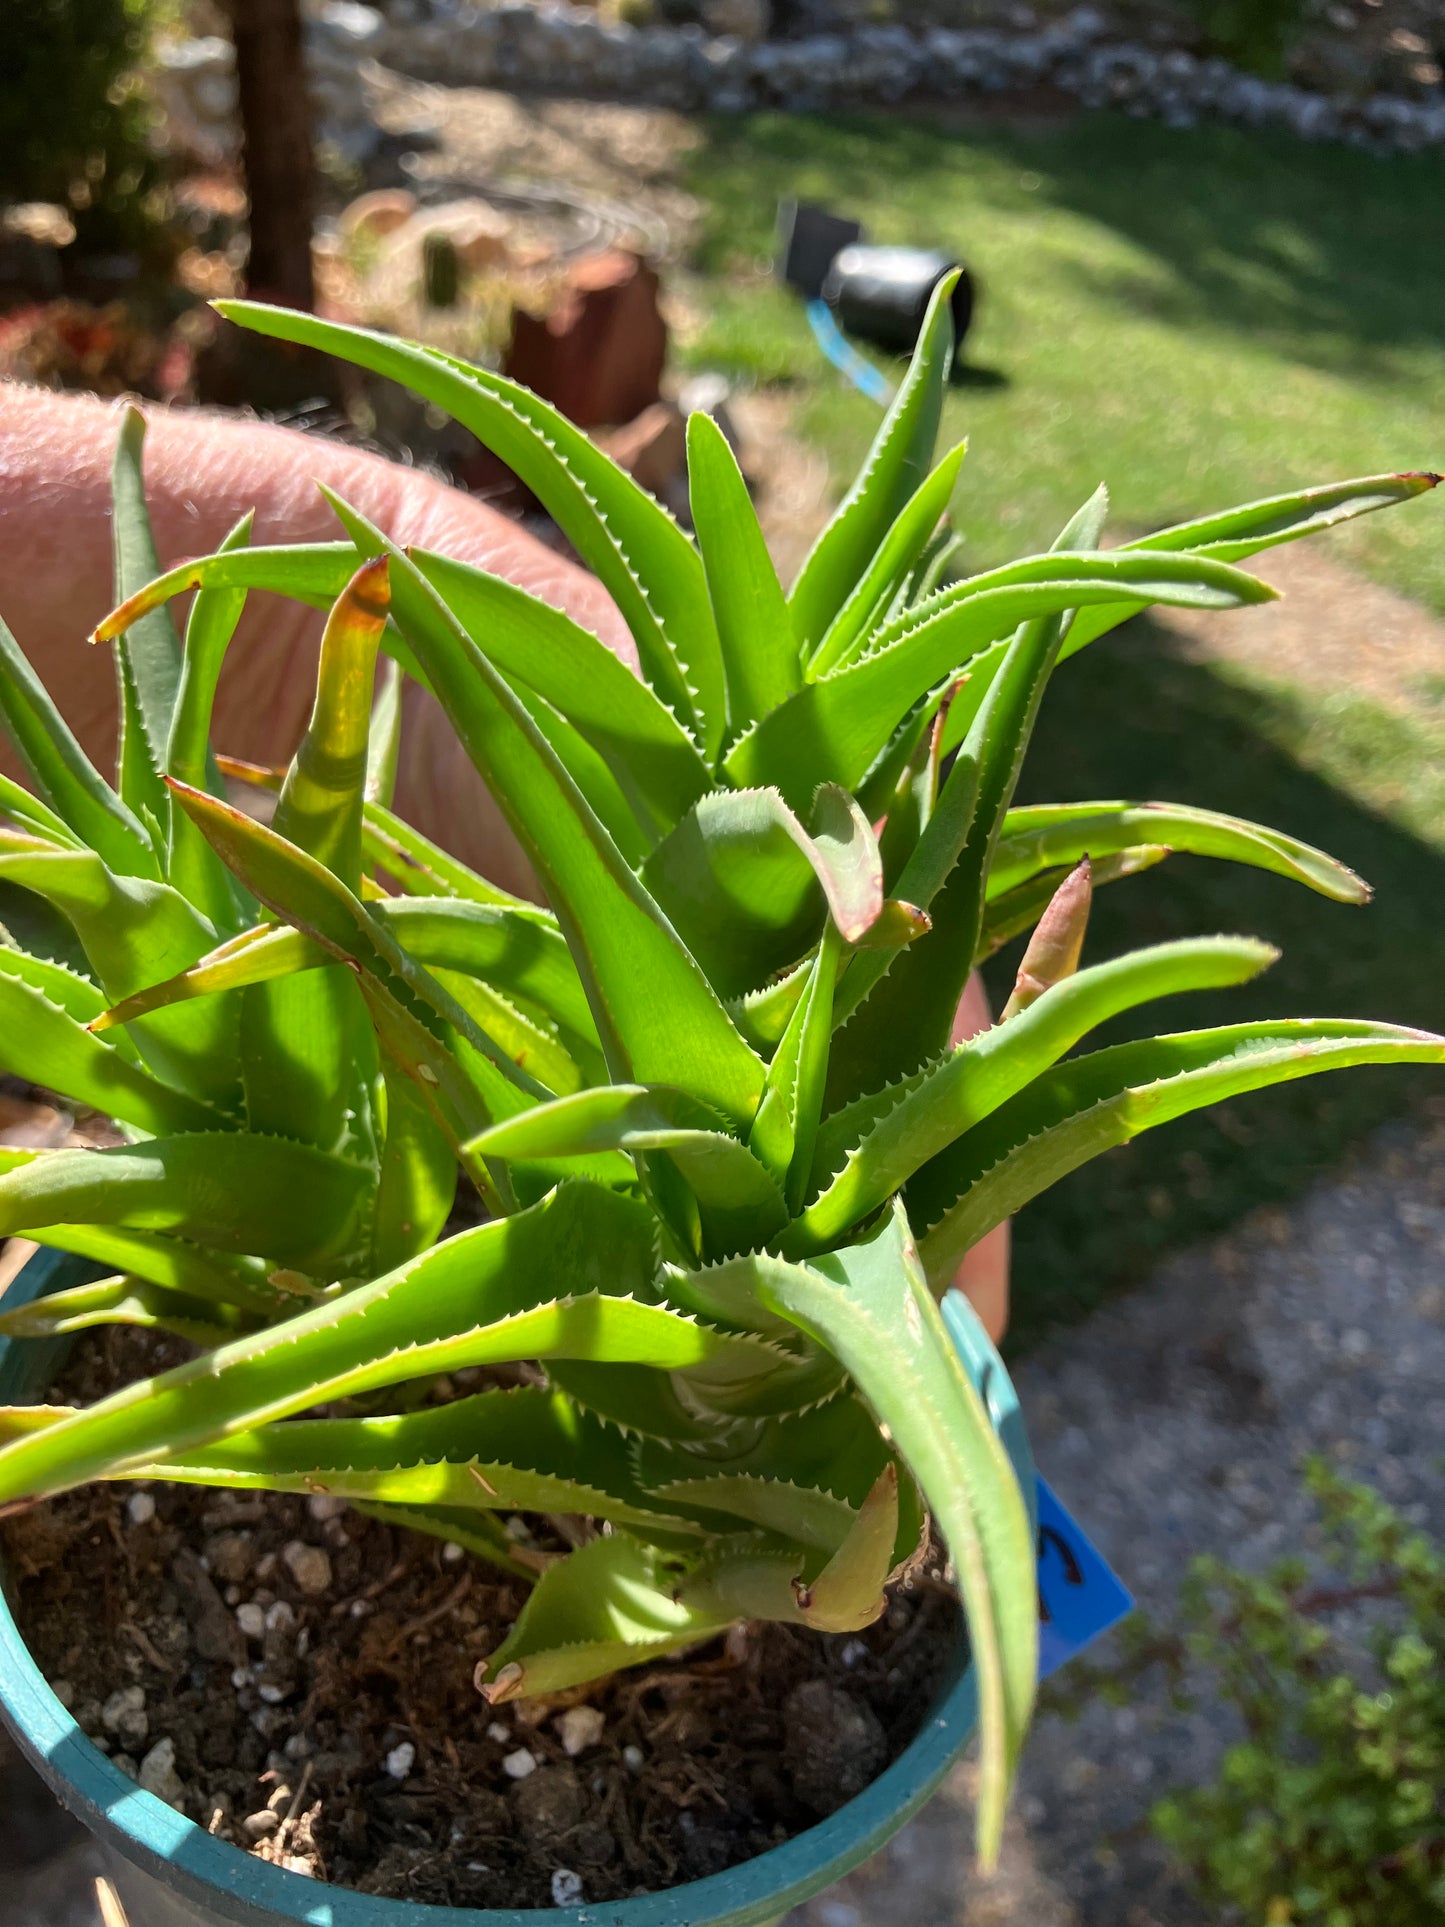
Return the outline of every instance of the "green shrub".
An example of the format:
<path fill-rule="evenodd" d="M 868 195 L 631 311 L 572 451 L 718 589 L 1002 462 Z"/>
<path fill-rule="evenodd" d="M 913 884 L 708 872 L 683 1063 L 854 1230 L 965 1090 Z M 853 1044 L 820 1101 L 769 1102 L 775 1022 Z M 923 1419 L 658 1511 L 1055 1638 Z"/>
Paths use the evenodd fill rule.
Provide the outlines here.
<path fill-rule="evenodd" d="M 1445 1555 L 1368 1488 L 1341 1480 L 1317 1461 L 1306 1472 L 1326 1525 L 1326 1559 L 1345 1583 L 1323 1586 L 1301 1560 L 1284 1562 L 1264 1578 L 1250 1578 L 1213 1561 L 1198 1561 L 1187 1587 L 1188 1649 L 1242 1719 L 1247 1737 L 1227 1753 L 1216 1783 L 1163 1801 L 1152 1815 L 1156 1831 L 1195 1875 L 1208 1901 L 1268 1927 L 1418 1927 L 1445 1917 L 1445 1695 L 1440 1684 L 1445 1642 Z M 1341 1614 L 1371 1602 L 1369 1630 L 1357 1641 L 1341 1624 Z"/>
<path fill-rule="evenodd" d="M 1215 52 L 1252 71 L 1273 78 L 1282 74 L 1293 37 L 1303 25 L 1307 9 L 1306 0 L 1192 0 L 1192 10 L 1198 16 Z"/>
<path fill-rule="evenodd" d="M 59 201 L 72 209 L 82 238 L 100 246 L 125 241 L 134 232 L 143 198 L 155 182 L 158 168 L 147 138 L 149 112 L 133 75 L 145 52 L 152 0 L 5 0 L 5 79 L 0 91 L 0 199 Z"/>

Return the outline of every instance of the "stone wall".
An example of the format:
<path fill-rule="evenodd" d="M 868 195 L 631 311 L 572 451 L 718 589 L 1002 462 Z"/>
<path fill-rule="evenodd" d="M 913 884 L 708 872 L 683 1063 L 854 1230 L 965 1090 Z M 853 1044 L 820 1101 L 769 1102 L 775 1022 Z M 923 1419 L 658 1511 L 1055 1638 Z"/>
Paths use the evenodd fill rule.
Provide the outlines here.
<path fill-rule="evenodd" d="M 969 30 L 877 24 L 776 42 L 709 33 L 699 25 L 630 27 L 555 1 L 506 0 L 488 9 L 432 0 L 430 18 L 406 21 L 345 0 L 331 0 L 308 21 L 308 45 L 322 134 L 352 159 L 364 158 L 371 135 L 360 71 L 368 59 L 425 81 L 617 99 L 684 110 L 737 113 L 759 108 L 805 111 L 1004 94 L 1051 86 L 1089 107 L 1109 106 L 1181 127 L 1212 117 L 1253 126 L 1283 126 L 1303 138 L 1407 150 L 1445 144 L 1445 98 L 1420 100 L 1382 93 L 1336 97 L 1242 73 L 1221 60 L 1109 38 L 1101 14 L 1083 5 L 1055 24 L 1031 31 Z M 229 49 L 223 41 L 192 41 L 167 51 L 161 79 L 168 103 L 219 149 L 233 146 Z"/>

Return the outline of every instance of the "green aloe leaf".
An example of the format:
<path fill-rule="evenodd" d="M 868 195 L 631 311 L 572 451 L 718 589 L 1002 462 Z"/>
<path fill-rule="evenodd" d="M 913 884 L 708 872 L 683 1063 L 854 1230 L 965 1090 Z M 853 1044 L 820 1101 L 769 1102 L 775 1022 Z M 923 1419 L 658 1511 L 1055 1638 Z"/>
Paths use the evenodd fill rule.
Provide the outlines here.
<path fill-rule="evenodd" d="M 913 852 L 898 879 L 898 894 L 928 911 L 933 928 L 916 943 L 896 952 L 867 952 L 853 959 L 835 1004 L 835 1021 L 847 1020 L 835 1041 L 829 1076 L 828 1106 L 837 1108 L 877 1082 L 872 1066 L 880 1060 L 905 1073 L 943 1052 L 981 934 L 987 874 L 1000 826 L 1013 794 L 1033 724 L 1070 613 L 1063 611 L 1023 624 L 1011 645 L 1005 666 L 989 690 Z"/>
<path fill-rule="evenodd" d="M 630 868 L 638 870 L 656 839 L 643 828 L 627 796 L 625 785 L 606 756 L 599 754 L 562 714 L 530 691 L 519 691 L 519 700 L 555 759 Z"/>
<path fill-rule="evenodd" d="M 1129 551 L 1190 551 L 1235 564 L 1270 548 L 1320 532 L 1361 515 L 1407 501 L 1435 487 L 1440 478 L 1430 473 L 1402 473 L 1359 478 L 1281 495 L 1174 526 L 1125 544 Z M 1117 621 L 1103 610 L 1083 613 L 1060 654 L 1066 658 L 1117 625 Z"/>
<path fill-rule="evenodd" d="M 557 1692 L 679 1650 L 721 1633 L 737 1615 L 690 1608 L 676 1598 L 677 1567 L 662 1553 L 622 1532 L 590 1541 L 541 1575 L 505 1642 L 492 1654 L 477 1684 L 491 1705 L 522 1696 Z"/>
<path fill-rule="evenodd" d="M 216 933 L 177 891 L 150 879 L 112 872 L 95 852 L 22 847 L 0 830 L 0 883 L 8 880 L 40 896 L 66 919 L 80 940 L 89 965 L 110 1002 L 116 1002 L 155 980 L 184 970 L 215 946 Z M 217 1008 L 158 1012 L 132 1031 L 133 1041 L 149 1068 L 166 1083 L 224 1109 L 234 1109 L 241 1095 L 235 1021 Z"/>
<path fill-rule="evenodd" d="M 285 1295 L 267 1282 L 267 1265 L 260 1259 L 204 1248 L 189 1241 L 159 1233 L 103 1225 L 69 1224 L 33 1227 L 25 1234 L 40 1245 L 69 1252 L 163 1288 L 270 1317 L 286 1305 Z"/>
<path fill-rule="evenodd" d="M 65 963 L 31 953 L 0 938 L 0 971 L 40 992 L 47 1000 L 83 1026 L 102 1016 L 106 1006 L 105 996 L 91 978 Z M 135 1053 L 127 1039 L 116 1040 L 121 1051 L 135 1061 Z"/>
<path fill-rule="evenodd" d="M 825 907 L 850 943 L 860 940 L 883 911 L 882 861 L 866 818 L 846 793 L 829 784 L 819 792 L 813 808 L 811 833 L 775 791 L 716 791 L 705 797 L 651 855 L 641 872 L 645 884 L 720 993 L 732 997 L 755 989 L 816 941 Z"/>
<path fill-rule="evenodd" d="M 949 452 L 919 486 L 879 546 L 873 560 L 830 625 L 808 664 L 808 680 L 814 680 L 854 658 L 877 628 L 883 627 L 900 593 L 948 507 L 967 448 L 964 441 Z"/>
<path fill-rule="evenodd" d="M 133 1277 L 118 1276 L 46 1295 L 9 1313 L 0 1312 L 0 1336 L 17 1340 L 66 1338 L 86 1329 L 119 1324 L 164 1331 L 195 1344 L 208 1347 L 224 1343 L 248 1327 L 249 1321 L 235 1311 L 208 1300 L 161 1288 Z"/>
<path fill-rule="evenodd" d="M 615 769 L 640 822 L 652 832 L 651 840 L 664 833 L 709 787 L 709 771 L 695 743 L 663 701 L 599 640 L 560 611 L 488 573 L 425 551 L 411 550 L 411 558 L 476 643 L 509 681 L 529 689 L 555 707 Z"/>
<path fill-rule="evenodd" d="M 1372 478 L 1278 497 L 1170 529 L 1128 544 L 1113 553 L 1196 553 L 1205 558 L 1234 563 L 1280 543 L 1295 540 L 1361 514 L 1407 500 L 1436 485 L 1437 476 L 1418 474 Z M 1124 605 L 1081 607 L 1061 648 L 1059 660 L 1065 660 L 1137 613 L 1137 606 Z M 972 701 L 977 701 L 1002 662 L 1002 648 L 997 643 L 978 655 L 972 665 Z M 942 745 L 945 755 L 960 741 L 970 719 L 967 707 L 949 718 Z"/>
<path fill-rule="evenodd" d="M 769 1066 L 767 1084 L 749 1139 L 750 1148 L 782 1184 L 790 1218 L 796 1216 L 805 1195 L 813 1162 L 815 1141 L 823 1107 L 832 1030 L 833 1002 L 842 943 L 835 924 L 830 923 L 814 960 L 805 992 L 798 1002 Z"/>
<path fill-rule="evenodd" d="M 381 1046 L 395 1062 L 423 1086 L 429 1108 L 456 1151 L 484 1125 L 535 1102 L 544 1093 L 470 1017 L 434 977 L 411 959 L 361 900 L 320 863 L 263 826 L 201 792 L 174 785 L 173 792 L 222 859 L 264 906 L 290 923 L 349 969 L 372 1017 Z M 470 1169 L 493 1208 L 509 1209 L 512 1196 L 487 1169 Z"/>
<path fill-rule="evenodd" d="M 375 1162 L 377 1151 L 373 1096 L 379 1066 L 377 1044 L 359 987 L 348 970 L 329 957 L 325 968 L 256 983 L 240 996 L 240 1028 L 248 1121 L 253 1129 L 299 1136 L 321 1148 Z M 353 897 L 361 888 L 361 826 L 376 658 L 390 608 L 385 558 L 361 564 L 337 598 L 324 625 L 312 712 L 279 794 L 271 832 L 330 871 Z M 185 805 L 187 792 L 176 790 L 174 806 L 215 859 L 219 856 L 203 822 Z"/>
<path fill-rule="evenodd" d="M 120 1119 L 146 1133 L 159 1134 L 211 1129 L 224 1124 L 225 1119 L 209 1105 L 162 1082 L 109 1043 L 96 1036 L 43 990 L 5 967 L 14 953 L 0 952 L 0 1035 L 4 1035 L 6 1072 L 62 1093 L 71 1101 Z"/>
<path fill-rule="evenodd" d="M 314 702 L 308 725 L 283 784 L 272 825 L 277 833 L 322 863 L 354 893 L 359 891 L 361 868 L 360 836 L 376 658 L 390 608 L 387 560 L 383 556 L 361 564 L 333 605 L 323 633 Z"/>
<path fill-rule="evenodd" d="M 209 746 L 214 698 L 226 653 L 244 610 L 245 591 L 206 589 L 195 594 L 185 633 L 185 643 L 165 757 L 165 773 L 219 795 L 225 794 Z M 169 844 L 166 874 L 173 887 L 195 905 L 218 932 L 228 933 L 242 927 L 255 906 L 243 904 L 237 886 L 185 816 L 169 806 L 166 815 Z M 222 553 L 249 545 L 253 515 L 244 516 L 223 542 Z"/>
<path fill-rule="evenodd" d="M 120 694 L 120 715 L 117 787 L 125 803 L 142 818 L 165 824 L 168 814 L 162 780 L 181 675 L 181 647 L 168 612 L 159 608 L 131 627 L 115 651 Z M 161 573 L 145 500 L 142 451 L 147 424 L 138 409 L 128 406 L 123 413 L 112 473 L 115 596 L 118 603 Z"/>
<path fill-rule="evenodd" d="M 458 1172 L 451 1145 L 431 1115 L 411 1078 L 384 1067 L 385 1109 L 372 1221 L 369 1275 L 391 1270 L 428 1248 L 440 1236 L 455 1201 Z"/>
<path fill-rule="evenodd" d="M 629 1446 L 617 1431 L 584 1414 L 558 1393 L 526 1387 L 487 1392 L 414 1413 L 365 1419 L 299 1420 L 259 1427 L 159 1461 L 149 1475 L 171 1481 L 294 1492 L 321 1492 L 353 1500 L 477 1511 L 570 1512 L 688 1532 L 690 1522 L 649 1499 L 633 1475 Z"/>
<path fill-rule="evenodd" d="M 750 1274 L 751 1290 L 760 1306 L 804 1330 L 842 1363 L 924 1491 L 958 1572 L 979 1688 L 981 1732 L 978 1838 L 981 1861 L 988 1867 L 997 1857 L 1008 1788 L 1032 1704 L 1037 1670 L 1037 1624 L 1033 1537 L 1029 1514 L 1007 1455 L 967 1374 L 928 1289 L 902 1208 L 897 1205 L 872 1238 L 800 1266 L 757 1256 L 731 1267 L 735 1280 Z"/>
<path fill-rule="evenodd" d="M 529 1210 L 462 1232 L 386 1276 L 306 1310 L 290 1321 L 114 1394 L 80 1414 L 0 1452 L 0 1503 L 21 1493 L 42 1494 L 170 1456 L 304 1411 L 316 1404 L 438 1372 L 519 1359 L 598 1358 L 711 1374 L 720 1387 L 754 1378 L 770 1354 L 760 1341 L 713 1330 L 663 1306 L 646 1302 L 656 1265 L 653 1216 L 645 1207 L 591 1183 L 567 1184 Z M 309 1179 L 293 1179 L 292 1192 L 305 1187 L 308 1212 L 314 1209 Z"/>
<path fill-rule="evenodd" d="M 388 658 L 382 663 L 370 724 L 363 801 L 389 807 L 393 799 L 399 764 L 403 707 L 404 673 L 394 659 Z"/>
<path fill-rule="evenodd" d="M 368 801 L 364 808 L 362 836 L 364 854 L 368 865 L 386 870 L 403 893 L 410 896 L 458 898 L 468 902 L 517 907 L 533 910 L 537 908 L 485 879 L 380 804 Z"/>
<path fill-rule="evenodd" d="M 45 807 L 67 825 L 71 833 L 120 873 L 157 878 L 161 867 L 145 827 L 88 760 L 6 625 L 0 619 L 0 719 Z M 53 834 L 47 826 L 33 825 L 46 835 Z"/>
<path fill-rule="evenodd" d="M 82 842 L 50 808 L 13 779 L 0 772 L 0 815 L 8 816 L 14 826 L 30 835 L 62 848 L 83 848 Z"/>
<path fill-rule="evenodd" d="M 1188 805 L 1105 801 L 1015 808 L 1007 814 L 989 875 L 989 901 L 1012 890 L 1042 870 L 1076 862 L 1086 853 L 1092 859 L 1142 845 L 1160 845 L 1169 850 L 1245 863 L 1297 881 L 1337 901 L 1358 904 L 1369 901 L 1370 887 L 1336 859 L 1300 840 L 1243 819 Z"/>
<path fill-rule="evenodd" d="M 908 1188 L 910 1211 L 927 1230 L 919 1245 L 930 1278 L 940 1290 L 951 1280 L 966 1250 L 1040 1191 L 1103 1151 L 1195 1109 L 1278 1083 L 1363 1063 L 1445 1063 L 1445 1040 L 1427 1033 L 1367 1022 L 1301 1019 L 1218 1028 L 1113 1047 L 1058 1065 L 918 1172 Z"/>
<path fill-rule="evenodd" d="M 216 304 L 226 318 L 266 335 L 301 342 L 395 380 L 449 413 L 505 461 L 540 500 L 611 594 L 632 631 L 644 676 L 662 701 L 694 729 L 706 754 L 717 754 L 726 715 L 723 670 L 700 561 L 691 544 L 665 510 L 552 406 L 508 380 L 438 352 L 361 329 L 259 304 L 230 301 Z"/>
<path fill-rule="evenodd" d="M 725 674 L 728 734 L 735 737 L 801 686 L 798 652 L 788 605 L 766 547 L 746 483 L 729 444 L 718 425 L 706 414 L 694 413 L 687 425 L 688 477 L 693 518 L 716 623 Z"/>
<path fill-rule="evenodd" d="M 790 594 L 790 605 L 797 643 L 806 656 L 817 646 L 889 535 L 896 520 L 930 469 L 954 347 L 954 329 L 950 300 L 958 276 L 945 276 L 934 290 L 907 373 L 884 418 L 859 476 L 813 547 Z"/>
<path fill-rule="evenodd" d="M 600 1061 L 598 1041 L 581 983 L 553 917 L 540 909 L 423 898 L 378 899 L 367 908 L 412 959 L 432 970 L 475 978 L 517 1000 L 521 1009 L 551 1021 L 567 1051 L 587 1062 Z M 232 988 L 268 981 L 321 965 L 329 955 L 319 944 L 292 927 L 262 924 L 220 946 L 188 970 L 133 996 L 95 1021 L 96 1030 L 127 1022 L 153 1009 Z M 96 992 L 97 1010 L 105 1001 Z"/>
<path fill-rule="evenodd" d="M 968 579 L 920 605 L 872 639 L 865 654 L 814 682 L 774 710 L 729 750 L 723 766 L 735 787 L 776 786 L 794 807 L 805 806 L 819 782 L 832 781 L 856 789 L 914 704 L 966 668 L 970 676 L 949 723 L 950 740 L 958 740 L 989 685 L 979 674 L 982 653 L 1027 621 L 1096 604 L 1118 605 L 1128 615 L 1151 603 L 1221 609 L 1274 600 L 1274 591 L 1246 573 L 1202 557 L 1114 553 L 1106 555 L 1055 551 Z"/>
<path fill-rule="evenodd" d="M 1180 941 L 1133 952 L 1066 977 L 1007 1023 L 994 1026 L 894 1092 L 886 1091 L 828 1119 L 817 1146 L 815 1177 L 822 1191 L 792 1223 L 778 1245 L 785 1255 L 803 1257 L 835 1245 L 850 1226 L 869 1217 L 923 1165 L 1025 1087 L 1100 1023 L 1158 997 L 1246 983 L 1278 958 L 1278 950 L 1254 939 L 1224 937 Z"/>
<path fill-rule="evenodd" d="M 0 1237 L 65 1222 L 168 1232 L 240 1253 L 262 1252 L 273 1262 L 309 1273 L 354 1263 L 373 1178 L 370 1172 L 296 1142 L 239 1131 L 199 1132 L 106 1149 L 6 1153 L 0 1167 Z M 216 1182 L 217 1168 L 225 1171 L 225 1184 Z"/>
<path fill-rule="evenodd" d="M 597 638 L 549 605 L 479 568 L 414 548 L 410 559 L 509 683 L 532 703 L 539 699 L 570 724 L 612 771 L 649 847 L 708 788 L 710 777 L 702 753 L 674 712 Z M 357 562 L 357 548 L 348 543 L 266 548 L 243 557 L 221 553 L 183 564 L 123 603 L 97 627 L 98 639 L 113 637 L 171 597 L 203 584 L 215 592 L 258 586 L 323 608 L 343 590 Z M 426 679 L 404 639 L 392 628 L 382 642 L 399 666 L 425 684 Z"/>
<path fill-rule="evenodd" d="M 570 781 L 516 697 L 407 559 L 391 549 L 393 608 L 473 762 L 488 783 L 533 864 L 569 940 L 612 1072 L 636 1081 L 678 1083 L 737 1123 L 749 1121 L 762 1092 L 763 1065 L 735 1028 L 704 974 Z M 387 550 L 384 539 L 352 512 L 337 506 L 361 546 Z"/>
<path fill-rule="evenodd" d="M 743 1143 L 725 1133 L 718 1115 L 684 1091 L 666 1087 L 612 1085 L 557 1099 L 489 1128 L 467 1147 L 474 1156 L 543 1160 L 607 1151 L 665 1152 L 677 1167 L 699 1207 L 703 1235 L 709 1247 L 720 1252 L 760 1244 L 782 1228 L 787 1216 L 781 1191 L 765 1167 Z"/>

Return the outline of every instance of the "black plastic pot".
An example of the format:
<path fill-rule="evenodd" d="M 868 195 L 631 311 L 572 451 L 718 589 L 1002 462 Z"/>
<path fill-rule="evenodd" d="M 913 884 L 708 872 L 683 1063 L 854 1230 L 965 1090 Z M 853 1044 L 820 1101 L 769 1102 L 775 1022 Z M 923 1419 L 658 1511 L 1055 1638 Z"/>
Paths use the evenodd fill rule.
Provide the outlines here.
<path fill-rule="evenodd" d="M 961 348 L 971 322 L 975 303 L 975 287 L 967 268 L 943 250 L 854 243 L 837 252 L 823 281 L 822 295 L 847 333 L 903 355 L 913 350 L 934 288 L 943 276 L 957 268 L 960 276 L 951 298 L 955 335 L 955 353 Z"/>

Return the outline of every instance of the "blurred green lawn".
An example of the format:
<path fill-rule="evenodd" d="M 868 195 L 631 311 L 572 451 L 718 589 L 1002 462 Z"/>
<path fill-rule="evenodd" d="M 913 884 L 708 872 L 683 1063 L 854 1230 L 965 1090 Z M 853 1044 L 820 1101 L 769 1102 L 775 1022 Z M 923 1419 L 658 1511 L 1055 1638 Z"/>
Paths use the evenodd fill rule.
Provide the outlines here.
<path fill-rule="evenodd" d="M 1445 254 L 1434 241 L 1445 196 L 1445 156 L 1386 158 L 1214 126 L 1183 132 L 1102 114 L 1030 129 L 934 125 L 903 115 L 885 118 L 760 117 L 711 124 L 690 173 L 705 214 L 689 298 L 703 320 L 684 348 L 689 362 L 795 388 L 798 428 L 826 453 L 841 484 L 866 448 L 878 414 L 823 363 L 795 298 L 773 286 L 767 268 L 775 201 L 786 192 L 821 200 L 862 219 L 874 238 L 955 246 L 982 282 L 982 305 L 943 431 L 972 441 L 954 508 L 971 568 L 1045 545 L 1102 478 L 1111 486 L 1117 527 L 1148 528 L 1290 486 L 1378 470 L 1445 466 Z M 1359 869 L 1378 889 L 1370 911 L 1348 911 L 1269 878 L 1185 858 L 1100 897 L 1090 942 L 1095 957 L 1165 935 L 1225 928 L 1258 932 L 1285 946 L 1284 963 L 1246 992 L 1161 1006 L 1152 1029 L 1278 1013 L 1368 1015 L 1445 1027 L 1445 667 L 1415 682 L 1410 712 L 1183 660 L 1160 631 L 1138 622 L 1060 670 L 1023 782 L 1023 797 L 1165 796 L 1237 811 L 1311 838 Z M 1441 1085 L 1429 1072 L 1381 1072 L 1309 1081 L 1168 1128 L 1087 1167 L 1025 1212 L 1018 1227 L 1016 1343 L 1025 1344 L 1141 1275 L 1171 1246 L 1226 1227 L 1251 1207 L 1296 1195 L 1367 1131 Z M 1328 537 L 1332 554 L 1445 615 L 1445 493 Z"/>

